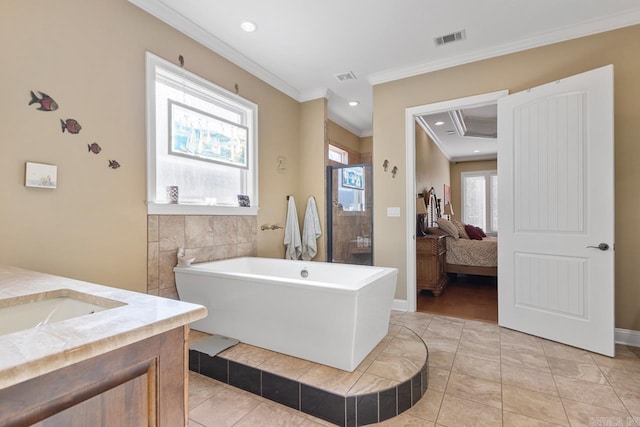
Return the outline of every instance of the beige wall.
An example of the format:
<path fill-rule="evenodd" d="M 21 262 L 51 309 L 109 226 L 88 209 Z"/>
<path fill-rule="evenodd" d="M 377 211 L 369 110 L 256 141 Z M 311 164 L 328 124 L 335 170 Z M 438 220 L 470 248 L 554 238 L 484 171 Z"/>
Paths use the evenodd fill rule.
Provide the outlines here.
<path fill-rule="evenodd" d="M 364 137 L 360 138 L 360 153 L 362 154 L 367 153 L 371 154 L 373 151 L 373 137 L 371 136 L 367 136 L 369 137 Z"/>
<path fill-rule="evenodd" d="M 454 213 L 453 218 L 459 220 L 462 218 L 461 177 L 461 172 L 467 172 L 489 170 L 497 170 L 497 160 L 487 160 L 483 161 L 464 162 L 454 163 L 456 162 L 451 163 L 451 176 L 450 181 L 452 202 Z"/>
<path fill-rule="evenodd" d="M 627 28 L 464 65 L 375 86 L 374 91 L 374 133 L 376 140 L 374 155 L 377 159 L 389 158 L 392 164 L 398 164 L 401 171 L 405 168 L 405 138 L 404 121 L 406 108 L 426 104 L 504 89 L 515 92 L 609 64 L 614 64 L 615 105 L 616 265 L 616 327 L 640 330 L 640 286 L 637 279 L 640 275 L 640 265 L 637 261 L 637 246 L 640 239 L 640 231 L 636 225 L 640 204 L 640 198 L 634 196 L 640 179 L 640 170 L 637 166 L 640 150 L 637 140 L 640 130 L 640 109 L 637 104 L 640 90 L 640 25 Z M 386 218 L 386 206 L 405 206 L 404 179 L 392 179 L 379 168 L 374 168 L 375 232 L 376 237 L 375 256 L 376 264 L 393 266 L 400 269 L 397 298 L 406 298 L 405 218 Z"/>
<path fill-rule="evenodd" d="M 425 194 L 433 186 L 437 199 L 443 198 L 445 184 L 450 185 L 450 163 L 434 142 L 429 137 L 422 127 L 416 124 L 415 129 L 416 134 L 415 153 L 416 187 L 416 192 Z"/>
<path fill-rule="evenodd" d="M 336 145 L 351 152 L 360 153 L 360 138 L 332 121 L 328 120 L 327 122 L 328 136 L 329 144 Z"/>
<path fill-rule="evenodd" d="M 318 255 L 313 260 L 318 261 L 326 261 L 326 242 L 327 238 L 326 227 L 325 164 L 327 140 L 327 99 L 319 99 L 302 103 L 300 111 L 300 170 L 305 172 L 300 174 L 299 180 L 300 184 L 299 196 L 296 200 L 296 205 L 301 231 L 303 230 L 303 222 L 309 196 L 314 196 L 323 233 L 317 240 Z"/>
<path fill-rule="evenodd" d="M 185 57 L 185 68 L 229 90 L 237 83 L 240 95 L 259 105 L 259 149 L 260 207 L 257 223 L 284 224 L 287 194 L 298 194 L 300 188 L 298 155 L 300 104 L 124 0 L 65 0 L 61 2 L 4 0 L 0 9 L 0 49 L 3 53 L 0 110 L 3 126 L 0 161 L 0 262 L 51 273 L 144 292 L 147 287 L 147 217 L 145 203 L 146 159 L 145 150 L 145 50 L 176 63 L 179 54 Z M 58 165 L 58 187 L 55 191 L 24 187 L 24 165 L 27 160 Z M 262 256 L 283 257 L 283 232 L 279 231 L 257 232 L 257 253 Z M 61 106 L 56 112 L 42 112 L 29 105 L 29 90 L 39 90 L 51 95 Z M 83 127 L 79 135 L 61 133 L 60 118 L 76 118 Z M 88 154 L 87 145 L 96 140 L 104 150 L 98 155 Z M 287 157 L 287 173 L 277 173 L 278 155 Z M 116 159 L 123 166 L 116 170 L 107 168 L 107 159 Z"/>

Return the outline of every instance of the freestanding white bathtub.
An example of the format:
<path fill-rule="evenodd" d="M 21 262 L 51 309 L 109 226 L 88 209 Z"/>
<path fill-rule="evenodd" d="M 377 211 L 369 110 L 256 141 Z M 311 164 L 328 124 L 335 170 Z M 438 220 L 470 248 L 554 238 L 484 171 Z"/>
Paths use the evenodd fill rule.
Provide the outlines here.
<path fill-rule="evenodd" d="M 193 329 L 234 338 L 246 343 L 352 372 L 388 332 L 389 317 L 396 287 L 397 269 L 306 261 L 245 257 L 195 264 L 190 267 L 175 267 L 177 289 L 181 300 L 205 305 L 210 313 L 207 317 L 192 324 Z"/>

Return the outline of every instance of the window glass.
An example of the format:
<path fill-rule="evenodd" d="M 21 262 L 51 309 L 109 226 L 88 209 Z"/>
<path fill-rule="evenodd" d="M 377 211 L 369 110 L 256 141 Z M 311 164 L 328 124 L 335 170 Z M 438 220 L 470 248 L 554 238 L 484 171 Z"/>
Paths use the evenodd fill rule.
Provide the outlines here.
<path fill-rule="evenodd" d="M 360 166 L 356 166 L 339 169 L 338 196 L 338 201 L 344 211 L 356 211 L 361 212 L 365 211 L 365 193 L 366 189 L 364 171 L 364 167 Z"/>
<path fill-rule="evenodd" d="M 464 181 L 464 189 L 465 195 L 463 215 L 464 215 L 463 222 L 469 224 L 471 224 L 486 229 L 485 212 L 486 207 L 485 178 L 484 176 L 467 176 Z"/>
<path fill-rule="evenodd" d="M 462 195 L 463 199 L 462 222 L 480 227 L 488 233 L 496 234 L 498 230 L 498 211 L 497 198 L 498 194 L 497 181 L 498 183 L 496 171 L 480 171 L 476 172 L 462 172 Z"/>
<path fill-rule="evenodd" d="M 248 195 L 252 206 L 257 206 L 257 175 L 256 171 L 257 135 L 257 106 L 185 70 L 148 53 L 147 57 L 148 117 L 148 200 L 150 206 L 169 203 L 167 187 L 178 186 L 180 206 L 238 207 L 238 195 Z"/>

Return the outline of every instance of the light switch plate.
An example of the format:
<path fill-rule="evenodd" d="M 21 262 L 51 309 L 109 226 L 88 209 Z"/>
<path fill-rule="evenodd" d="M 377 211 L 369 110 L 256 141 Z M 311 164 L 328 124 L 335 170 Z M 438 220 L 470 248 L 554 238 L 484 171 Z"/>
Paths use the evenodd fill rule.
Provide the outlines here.
<path fill-rule="evenodd" d="M 387 207 L 387 216 L 390 217 L 400 217 L 400 207 Z"/>

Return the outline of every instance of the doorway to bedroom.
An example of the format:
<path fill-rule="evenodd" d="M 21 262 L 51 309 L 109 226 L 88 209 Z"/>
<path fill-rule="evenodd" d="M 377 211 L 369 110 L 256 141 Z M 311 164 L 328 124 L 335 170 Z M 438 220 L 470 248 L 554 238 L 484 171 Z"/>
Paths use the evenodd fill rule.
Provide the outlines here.
<path fill-rule="evenodd" d="M 429 211 L 440 211 L 439 218 L 433 218 L 429 216 L 425 219 L 427 236 L 416 236 L 416 257 L 417 311 L 496 323 L 498 319 L 498 303 L 497 280 L 495 268 L 497 257 L 497 214 L 493 208 L 496 198 L 490 196 L 491 190 L 498 191 L 495 187 L 496 159 L 450 163 L 449 171 L 449 185 L 443 184 L 443 190 L 437 192 L 435 201 L 436 209 L 429 207 Z M 426 251 L 424 240 L 431 241 L 435 238 L 443 241 L 440 259 L 435 258 L 427 245 Z M 455 230 L 455 238 L 444 230 L 443 218 L 449 220 L 462 228 Z M 481 228 L 488 236 L 474 235 L 466 232 L 461 224 L 470 225 Z M 442 290 L 422 287 L 442 274 L 439 282 L 443 284 Z M 429 266 L 430 261 L 438 264 L 435 277 L 430 277 Z M 416 164 L 417 176 L 416 185 L 421 174 L 417 172 L 423 168 Z M 416 138 L 416 144 L 423 143 L 422 138 Z M 416 146 L 418 154 L 423 150 Z M 444 237 L 436 236 L 443 233 Z M 420 160 L 418 155 L 416 162 Z"/>
<path fill-rule="evenodd" d="M 416 224 L 415 267 L 416 291 L 416 311 L 498 323 L 497 262 L 497 98 L 503 95 L 503 91 L 495 93 L 477 96 L 429 106 L 415 116 L 414 176 L 417 220 Z"/>
<path fill-rule="evenodd" d="M 458 230 L 458 241 L 446 236 L 445 272 L 454 269 L 473 273 L 490 274 L 486 275 L 455 273 L 447 273 L 447 286 L 439 296 L 428 290 L 417 292 L 417 311 L 496 323 L 498 319 L 498 301 L 497 278 L 491 269 L 485 271 L 479 268 L 475 271 L 469 270 L 475 264 L 493 265 L 497 256 L 494 239 L 497 239 L 498 227 L 497 202 L 497 162 L 493 159 L 450 163 L 450 187 L 443 192 L 441 201 L 443 217 L 478 227 L 486 233 L 485 237 L 466 231 Z M 421 253 L 417 249 L 417 280 L 419 285 L 420 279 Z M 460 263 L 459 267 L 455 268 L 448 264 L 447 255 L 452 263 Z M 417 137 L 416 144 L 421 140 Z"/>

